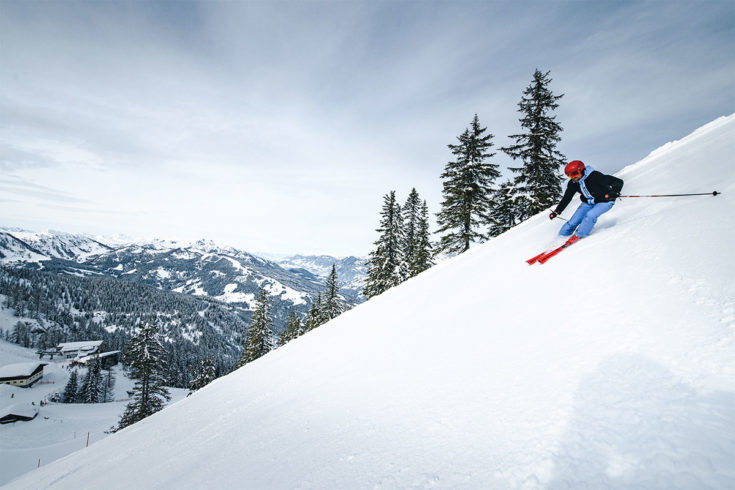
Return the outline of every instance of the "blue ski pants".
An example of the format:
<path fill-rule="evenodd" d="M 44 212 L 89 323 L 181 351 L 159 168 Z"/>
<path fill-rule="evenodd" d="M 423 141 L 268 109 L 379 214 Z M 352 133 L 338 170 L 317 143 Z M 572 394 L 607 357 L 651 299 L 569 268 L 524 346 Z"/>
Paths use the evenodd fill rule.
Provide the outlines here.
<path fill-rule="evenodd" d="M 576 231 L 576 235 L 582 238 L 588 236 L 596 223 L 599 216 L 613 208 L 614 202 L 606 202 L 593 204 L 589 204 L 582 202 L 571 218 L 562 227 L 558 234 L 562 236 L 570 236 Z"/>

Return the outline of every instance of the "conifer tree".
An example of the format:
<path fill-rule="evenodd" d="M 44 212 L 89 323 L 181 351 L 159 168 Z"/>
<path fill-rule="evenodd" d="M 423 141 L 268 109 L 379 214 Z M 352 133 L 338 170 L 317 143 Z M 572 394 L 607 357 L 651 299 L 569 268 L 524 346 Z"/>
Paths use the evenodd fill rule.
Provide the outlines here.
<path fill-rule="evenodd" d="M 404 259 L 402 246 L 404 242 L 401 209 L 396 200 L 395 191 L 391 191 L 384 196 L 380 225 L 377 231 L 380 237 L 373 243 L 376 247 L 370 254 L 367 265 L 368 269 L 365 288 L 363 292 L 368 299 L 381 293 L 403 281 L 407 275 L 406 264 Z"/>
<path fill-rule="evenodd" d="M 344 307 L 339 297 L 339 288 L 336 267 L 334 263 L 327 279 L 325 292 L 322 305 L 322 316 L 325 322 L 337 317 L 344 311 Z"/>
<path fill-rule="evenodd" d="M 305 328 L 307 332 L 316 328 L 322 324 L 322 297 L 320 292 L 316 299 L 312 304 L 307 314 Z"/>
<path fill-rule="evenodd" d="M 446 165 L 441 176 L 443 180 L 443 198 L 442 207 L 436 218 L 439 226 L 437 233 L 442 234 L 436 246 L 435 253 L 459 254 L 468 250 L 472 242 L 482 242 L 488 237 L 479 230 L 487 224 L 489 213 L 492 207 L 493 181 L 500 176 L 497 165 L 488 162 L 496 154 L 491 152 L 493 134 L 484 134 L 487 129 L 480 126 L 479 118 L 476 113 L 471 124 L 458 138 L 459 143 L 448 145 L 455 159 Z"/>
<path fill-rule="evenodd" d="M 130 341 L 125 357 L 125 361 L 129 369 L 129 377 L 135 380 L 134 387 L 128 394 L 133 399 L 127 406 L 120 419 L 116 431 L 133 424 L 161 410 L 164 405 L 164 401 L 168 401 L 172 398 L 164 384 L 164 379 L 166 352 L 156 325 L 146 323 L 140 325 L 136 333 Z"/>
<path fill-rule="evenodd" d="M 429 225 L 429 213 L 426 201 L 424 200 L 420 208 L 413 248 L 413 254 L 409 262 L 409 275 L 412 277 L 428 269 L 434 265 L 432 258 L 432 245 L 430 240 Z"/>
<path fill-rule="evenodd" d="M 63 394 L 63 403 L 75 403 L 78 398 L 78 374 L 76 369 L 72 370 L 68 381 L 65 387 Z"/>
<path fill-rule="evenodd" d="M 82 403 L 99 403 L 104 395 L 101 370 L 99 357 L 97 357 L 87 363 L 88 368 L 82 384 L 81 393 Z"/>
<path fill-rule="evenodd" d="M 261 357 L 269 352 L 273 349 L 273 334 L 271 329 L 273 323 L 270 308 L 269 298 L 265 289 L 261 288 L 258 295 L 256 307 L 252 317 L 243 352 L 237 367 L 240 367 Z"/>
<path fill-rule="evenodd" d="M 286 326 L 281 332 L 278 336 L 277 344 L 277 348 L 279 348 L 285 345 L 292 340 L 292 335 L 290 331 L 289 332 L 288 321 Z"/>
<path fill-rule="evenodd" d="M 282 346 L 293 340 L 303 334 L 304 331 L 301 320 L 296 311 L 292 308 L 289 313 L 286 326 L 279 339 L 279 346 Z"/>
<path fill-rule="evenodd" d="M 204 359 L 199 362 L 199 367 L 196 373 L 194 372 L 193 368 L 190 368 L 194 377 L 190 383 L 188 396 L 212 382 L 215 378 L 215 367 L 214 362 L 210 359 Z"/>
<path fill-rule="evenodd" d="M 500 186 L 496 194 L 495 204 L 490 215 L 490 227 L 489 234 L 493 237 L 500 235 L 517 224 L 517 214 L 519 210 L 516 201 L 515 186 L 511 181 L 507 181 Z"/>
<path fill-rule="evenodd" d="M 101 402 L 107 402 L 114 401 L 114 396 L 115 378 L 112 372 L 111 368 L 107 370 L 107 373 L 103 375 L 102 398 Z"/>
<path fill-rule="evenodd" d="M 416 250 L 418 230 L 421 208 L 421 201 L 417 190 L 413 187 L 402 209 L 403 229 L 404 229 L 402 246 L 403 250 L 404 259 L 408 265 L 409 276 L 410 274 L 410 265 L 414 260 Z"/>
<path fill-rule="evenodd" d="M 561 139 L 562 127 L 550 113 L 559 106 L 557 102 L 563 95 L 554 95 L 548 87 L 550 83 L 549 72 L 543 73 L 537 69 L 534 74 L 532 82 L 526 89 L 519 104 L 519 112 L 523 115 L 520 120 L 524 133 L 509 136 L 516 143 L 501 149 L 514 160 L 520 159 L 522 165 L 518 167 L 511 167 L 510 170 L 516 173 L 515 184 L 518 195 L 516 200 L 518 217 L 521 221 L 548 208 L 557 202 L 561 194 L 562 177 L 560 171 L 565 158 L 557 149 L 557 144 Z"/>

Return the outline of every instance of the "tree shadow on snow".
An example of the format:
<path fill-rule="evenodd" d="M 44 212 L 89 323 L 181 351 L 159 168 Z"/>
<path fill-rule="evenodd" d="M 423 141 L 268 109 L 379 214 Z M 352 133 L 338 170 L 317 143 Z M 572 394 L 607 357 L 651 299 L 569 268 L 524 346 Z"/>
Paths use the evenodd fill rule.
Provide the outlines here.
<path fill-rule="evenodd" d="M 735 392 L 718 392 L 702 396 L 661 365 L 640 355 L 616 355 L 601 363 L 595 373 L 581 382 L 576 394 L 574 413 L 555 453 L 554 474 L 547 488 L 552 490 L 565 489 L 620 489 L 735 488 Z"/>

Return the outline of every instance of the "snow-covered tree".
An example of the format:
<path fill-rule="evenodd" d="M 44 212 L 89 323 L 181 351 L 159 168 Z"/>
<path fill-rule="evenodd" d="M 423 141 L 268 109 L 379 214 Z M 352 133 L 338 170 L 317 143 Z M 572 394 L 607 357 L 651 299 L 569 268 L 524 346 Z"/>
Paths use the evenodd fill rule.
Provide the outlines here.
<path fill-rule="evenodd" d="M 287 320 L 286 327 L 281 334 L 279 338 L 279 346 L 282 346 L 298 337 L 304 333 L 304 328 L 301 319 L 293 308 L 291 309 Z"/>
<path fill-rule="evenodd" d="M 99 357 L 87 362 L 87 372 L 83 380 L 80 391 L 81 401 L 84 403 L 97 403 L 101 402 L 104 396 L 104 388 Z"/>
<path fill-rule="evenodd" d="M 339 290 L 338 279 L 335 265 L 333 264 L 331 271 L 326 282 L 326 288 L 322 303 L 322 316 L 325 322 L 337 317 L 344 311 L 344 306 L 339 296 Z"/>
<path fill-rule="evenodd" d="M 78 401 L 78 374 L 76 369 L 72 370 L 68 381 L 65 387 L 63 394 L 63 403 L 74 403 Z"/>
<path fill-rule="evenodd" d="M 200 361 L 198 369 L 196 371 L 190 367 L 192 374 L 194 377 L 190 383 L 189 392 L 187 396 L 191 395 L 194 392 L 202 388 L 213 381 L 216 378 L 214 362 L 210 359 L 205 359 Z"/>
<path fill-rule="evenodd" d="M 165 401 L 172 399 L 164 383 L 166 350 L 160 337 L 157 326 L 151 323 L 140 324 L 137 331 L 131 340 L 124 358 L 129 370 L 129 377 L 135 380 L 134 387 L 128 394 L 133 399 L 127 406 L 120 419 L 116 431 L 133 424 L 161 410 Z"/>
<path fill-rule="evenodd" d="M 497 190 L 493 208 L 490 214 L 490 227 L 489 234 L 493 237 L 498 236 L 514 226 L 518 223 L 517 219 L 519 210 L 516 201 L 515 186 L 511 181 L 507 181 Z"/>
<path fill-rule="evenodd" d="M 509 168 L 517 174 L 514 181 L 517 194 L 518 217 L 523 220 L 548 208 L 557 202 L 561 194 L 561 185 L 563 180 L 560 169 L 566 159 L 557 149 L 557 144 L 561 139 L 562 128 L 551 113 L 560 105 L 556 102 L 564 95 L 554 95 L 548 87 L 550 83 L 549 72 L 543 73 L 537 69 L 534 74 L 532 82 L 526 89 L 519 104 L 519 111 L 522 115 L 520 120 L 524 133 L 509 136 L 515 143 L 501 149 L 514 160 L 520 159 L 522 166 Z"/>
<path fill-rule="evenodd" d="M 441 209 L 437 216 L 439 228 L 436 233 L 441 234 L 435 253 L 459 254 L 468 250 L 471 243 L 484 241 L 487 237 L 481 230 L 487 223 L 489 213 L 492 207 L 493 189 L 494 180 L 500 176 L 498 165 L 488 162 L 495 154 L 491 152 L 493 134 L 485 134 L 486 128 L 482 128 L 476 113 L 471 124 L 458 138 L 459 143 L 448 145 L 455 159 L 446 165 L 441 176 L 443 180 L 443 200 Z"/>
<path fill-rule="evenodd" d="M 322 318 L 322 298 L 321 293 L 319 293 L 309 309 L 306 317 L 305 324 L 305 330 L 308 331 L 315 329 L 323 323 Z"/>
<path fill-rule="evenodd" d="M 18 321 L 13 328 L 12 336 L 13 342 L 22 346 L 28 348 L 32 346 L 32 337 L 31 333 L 32 329 L 28 322 L 24 322 Z M 15 311 L 18 313 L 18 310 Z"/>
<path fill-rule="evenodd" d="M 390 288 L 397 285 L 405 279 L 407 275 L 406 264 L 404 259 L 402 246 L 404 242 L 401 209 L 396 200 L 395 191 L 391 191 L 384 196 L 380 225 L 377 231 L 380 237 L 373 243 L 376 247 L 370 254 L 367 266 L 368 268 L 366 282 L 363 293 L 368 298 L 378 295 Z"/>
<path fill-rule="evenodd" d="M 261 357 L 269 352 L 273 349 L 273 333 L 271 329 L 273 323 L 270 308 L 270 304 L 267 292 L 262 287 L 259 292 L 255 310 L 251 319 L 251 323 L 248 329 L 247 337 L 242 355 L 237 367 L 240 367 Z"/>
<path fill-rule="evenodd" d="M 412 250 L 408 260 L 409 277 L 415 276 L 434 265 L 432 258 L 432 245 L 430 240 L 429 223 L 429 213 L 426 201 L 424 200 L 419 209 L 415 232 L 414 234 Z"/>
<path fill-rule="evenodd" d="M 417 239 L 421 207 L 421 201 L 417 190 L 413 187 L 402 209 L 403 231 L 403 244 L 402 244 L 404 259 L 407 262 L 410 275 L 410 264 L 414 258 Z"/>

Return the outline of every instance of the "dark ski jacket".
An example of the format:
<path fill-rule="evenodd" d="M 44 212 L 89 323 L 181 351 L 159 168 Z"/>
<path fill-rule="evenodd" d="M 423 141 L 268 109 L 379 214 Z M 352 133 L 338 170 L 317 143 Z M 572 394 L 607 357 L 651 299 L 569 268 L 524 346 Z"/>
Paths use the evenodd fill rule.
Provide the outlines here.
<path fill-rule="evenodd" d="M 619 195 L 622 189 L 624 182 L 620 179 L 613 176 L 604 174 L 588 167 L 585 170 L 585 176 L 578 182 L 570 179 L 567 185 L 567 188 L 561 200 L 554 211 L 558 214 L 561 213 L 571 201 L 575 193 L 580 193 L 582 201 L 590 204 L 614 201 Z"/>

